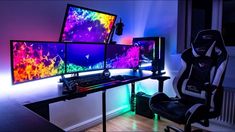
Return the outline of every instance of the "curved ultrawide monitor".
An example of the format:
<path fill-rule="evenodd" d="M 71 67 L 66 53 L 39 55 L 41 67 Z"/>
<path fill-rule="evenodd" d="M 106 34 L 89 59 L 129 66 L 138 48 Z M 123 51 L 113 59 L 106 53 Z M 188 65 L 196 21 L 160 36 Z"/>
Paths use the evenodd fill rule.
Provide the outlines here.
<path fill-rule="evenodd" d="M 104 69 L 105 53 L 105 44 L 87 43 L 67 43 L 66 52 L 66 73 L 73 73 L 91 71 L 96 70 L 100 70 Z"/>
<path fill-rule="evenodd" d="M 139 56 L 140 50 L 138 46 L 126 45 L 107 45 L 106 54 L 106 68 L 109 69 L 134 69 L 138 68 L 139 64 Z"/>
<path fill-rule="evenodd" d="M 13 84 L 16 84 L 31 81 L 54 76 L 64 74 L 65 72 L 65 62 L 64 64 L 65 56 L 65 43 L 49 42 L 25 41 L 22 41 L 12 40 L 10 46 L 11 54 L 12 76 L 12 80 Z"/>
<path fill-rule="evenodd" d="M 107 43 L 110 35 L 111 31 L 116 19 L 116 15 L 108 13 L 90 9 L 73 5 L 68 4 L 61 33 L 60 37 L 60 41 L 65 42 L 90 42 Z"/>

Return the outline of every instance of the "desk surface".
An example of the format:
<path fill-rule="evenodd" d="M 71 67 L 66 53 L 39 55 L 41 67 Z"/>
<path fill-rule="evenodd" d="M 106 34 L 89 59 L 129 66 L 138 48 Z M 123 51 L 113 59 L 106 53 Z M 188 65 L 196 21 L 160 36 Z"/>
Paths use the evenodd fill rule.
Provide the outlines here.
<path fill-rule="evenodd" d="M 37 115 L 31 111 L 22 106 L 16 102 L 12 100 L 4 99 L 5 100 L 0 100 L 0 106 L 1 104 L 0 111 L 0 131 L 5 132 L 14 132 L 18 131 L 27 132 L 27 131 L 34 132 L 63 132 L 63 130 L 49 122 L 41 117 Z"/>
<path fill-rule="evenodd" d="M 22 103 L 22 102 L 16 99 L 15 98 L 16 101 L 9 101 L 8 99 L 0 100 L 0 106 L 1 104 L 0 111 L 1 115 L 0 116 L 0 130 L 3 131 L 38 131 L 43 132 L 50 131 L 57 132 L 55 131 L 62 132 L 63 130 L 57 127 L 51 123 L 21 105 L 31 104 L 42 105 L 43 105 L 52 103 L 68 99 L 70 99 L 82 97 L 88 94 L 112 88 L 134 82 L 150 78 L 152 76 L 151 72 L 147 71 L 131 71 L 133 70 L 126 72 L 120 74 L 123 75 L 136 76 L 136 78 L 118 81 L 105 84 L 96 85 L 84 88 L 80 88 L 75 91 L 74 93 L 68 94 L 63 94 L 63 88 L 61 87 L 49 89 L 44 89 L 46 90 L 40 93 L 34 93 L 30 96 L 29 96 L 24 97 L 23 95 L 21 100 L 27 101 Z M 18 103 L 16 103 L 17 100 Z"/>
<path fill-rule="evenodd" d="M 112 88 L 130 83 L 135 82 L 146 79 L 150 78 L 152 75 L 152 73 L 148 71 L 135 71 L 129 70 L 131 71 L 121 73 L 120 75 L 123 75 L 136 76 L 136 78 L 119 81 L 115 81 L 108 83 L 100 84 L 83 88 L 79 88 L 74 92 L 69 94 L 65 94 L 64 95 L 62 86 L 56 90 L 45 92 L 45 94 L 39 94 L 36 99 L 30 100 L 32 101 L 24 104 L 31 104 L 36 103 L 37 105 L 42 104 L 47 104 L 56 102 L 64 100 L 76 98 L 83 97 L 88 94 L 96 92 L 101 91 Z"/>

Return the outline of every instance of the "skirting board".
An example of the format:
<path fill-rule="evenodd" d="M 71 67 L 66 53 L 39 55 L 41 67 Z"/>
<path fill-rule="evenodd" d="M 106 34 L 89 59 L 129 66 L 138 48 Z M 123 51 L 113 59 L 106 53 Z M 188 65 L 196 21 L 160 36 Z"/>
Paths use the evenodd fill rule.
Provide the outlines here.
<path fill-rule="evenodd" d="M 212 119 L 211 118 L 210 123 L 216 126 L 218 126 L 229 129 L 233 131 L 235 130 L 235 126 L 232 124 L 225 123 L 214 119 Z"/>
<path fill-rule="evenodd" d="M 209 131 L 222 132 L 233 132 L 235 128 L 234 126 L 229 126 L 225 124 L 220 123 L 216 121 L 213 119 L 212 120 L 211 118 L 209 127 L 205 127 L 197 123 L 192 124 L 192 126 L 205 130 Z"/>
<path fill-rule="evenodd" d="M 97 116 L 93 118 L 87 120 L 71 126 L 64 129 L 66 131 L 71 131 L 76 128 L 76 131 L 82 131 L 96 125 L 100 124 L 102 121 L 102 115 L 98 115 L 100 116 Z M 106 117 L 106 119 L 110 119 L 118 116 L 129 111 L 130 111 L 130 105 L 126 105 L 121 107 L 120 107 L 111 111 L 107 112 Z"/>

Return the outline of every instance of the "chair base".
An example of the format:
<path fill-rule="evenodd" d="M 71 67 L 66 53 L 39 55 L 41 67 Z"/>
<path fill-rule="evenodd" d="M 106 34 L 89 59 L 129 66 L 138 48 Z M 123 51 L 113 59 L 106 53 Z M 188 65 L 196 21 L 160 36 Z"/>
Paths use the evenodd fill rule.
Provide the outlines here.
<path fill-rule="evenodd" d="M 181 129 L 173 126 L 165 126 L 167 127 L 163 130 L 166 132 L 170 132 L 170 130 L 172 130 L 176 132 L 185 132 Z"/>

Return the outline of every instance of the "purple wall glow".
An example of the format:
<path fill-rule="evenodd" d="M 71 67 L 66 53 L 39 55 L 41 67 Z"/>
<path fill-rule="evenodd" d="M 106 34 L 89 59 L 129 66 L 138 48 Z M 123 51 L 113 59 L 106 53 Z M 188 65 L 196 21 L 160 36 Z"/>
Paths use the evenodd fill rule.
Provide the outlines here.
<path fill-rule="evenodd" d="M 11 77 L 10 73 L 11 69 L 10 64 L 10 59 L 9 46 L 10 40 L 19 40 L 54 41 L 58 41 L 60 34 L 67 3 L 66 1 L 22 1 L 8 0 L 10 1 L 0 1 L 0 15 L 1 19 L 0 24 L 0 47 L 1 51 L 0 56 L 1 61 L 0 78 L 7 86 L 11 86 Z M 177 6 L 178 2 L 175 0 L 171 1 L 141 0 L 136 1 L 130 0 L 125 1 L 111 0 L 98 0 L 95 2 L 92 0 L 88 0 L 84 1 L 80 0 L 69 3 L 71 4 L 112 13 L 117 15 L 117 21 L 121 18 L 125 25 L 124 27 L 123 36 L 117 36 L 115 34 L 113 39 L 118 43 L 125 42 L 129 44 L 132 37 L 164 36 L 166 39 L 166 68 L 168 67 L 174 71 L 178 70 L 180 63 L 176 66 L 170 64 L 176 60 L 175 57 L 171 57 L 172 53 L 176 53 L 177 19 Z"/>
<path fill-rule="evenodd" d="M 0 56 L 2 64 L 0 69 L 0 73 L 10 73 L 10 65 L 9 40 L 23 40 L 58 41 L 60 34 L 65 12 L 67 4 L 66 1 L 10 1 L 0 1 L 0 18 L 1 16 L 0 26 L 1 30 L 0 31 L 1 36 L 0 41 L 0 46 L 1 52 Z M 95 2 L 91 0 L 72 2 L 70 4 L 86 7 L 93 9 L 101 10 L 107 12 L 111 12 L 117 15 L 117 22 L 121 17 L 125 25 L 123 35 L 119 37 L 115 35 L 113 39 L 117 41 L 117 43 L 125 42 L 130 43 L 131 37 L 154 36 L 162 36 L 166 37 L 166 49 L 168 52 L 166 52 L 166 56 L 170 55 L 167 53 L 174 53 L 176 52 L 176 21 L 177 13 L 176 9 L 177 1 L 172 1 L 168 2 L 158 1 L 153 0 L 145 1 L 140 0 L 136 1 L 129 0 L 129 1 L 122 2 L 115 0 L 111 1 L 105 0 Z"/>
<path fill-rule="evenodd" d="M 56 91 L 58 83 L 57 82 L 59 78 L 52 78 L 16 85 L 11 87 L 10 62 L 10 55 L 9 50 L 10 40 L 58 41 L 60 34 L 66 8 L 67 3 L 99 10 L 112 13 L 117 15 L 117 22 L 120 16 L 125 25 L 124 27 L 123 36 L 117 36 L 115 34 L 113 39 L 119 43 L 125 42 L 125 44 L 131 43 L 131 37 L 163 36 L 166 37 L 167 60 L 172 53 L 176 53 L 176 38 L 177 34 L 176 30 L 177 20 L 177 0 L 127 0 L 123 1 L 117 0 L 79 0 L 75 1 L 49 0 L 38 1 L 34 0 L 23 0 L 19 1 L 13 0 L 1 0 L 0 3 L 0 60 L 0 80 L 3 82 L 0 87 L 0 94 L 3 94 L 1 89 L 8 91 L 9 95 L 12 97 L 16 96 L 17 100 L 26 101 L 29 96 L 35 99 L 33 95 L 39 93 L 43 95 L 44 92 Z M 51 121 L 62 128 L 68 128 L 78 123 L 83 123 L 89 119 L 93 119 L 99 116 L 101 112 L 100 93 L 95 93 L 83 98 L 58 103 L 50 105 Z M 119 109 L 129 105 L 129 93 L 129 86 L 125 85 L 116 89 L 111 89 L 107 91 L 107 112 Z M 156 91 L 157 81 L 146 80 L 145 82 L 137 83 L 136 86 L 137 90 L 142 90 L 148 93 L 152 93 Z M 165 86 L 164 92 L 168 92 L 168 81 Z M 94 112 L 93 107 L 98 110 Z M 175 60 L 175 57 L 168 61 Z M 123 98 L 119 98 L 121 94 Z M 77 112 L 78 110 L 83 112 Z M 171 87 L 170 83 L 169 90 Z"/>
<path fill-rule="evenodd" d="M 1 54 L 0 52 L 1 63 L 0 74 L 5 73 L 10 74 L 10 40 L 25 40 L 46 41 L 58 41 L 61 28 L 63 20 L 63 15 L 65 11 L 66 6 L 65 2 L 59 2 L 55 4 L 54 2 L 46 2 L 48 3 L 37 1 L 0 1 L 0 18 L 1 16 L 0 25 L 0 46 Z"/>

